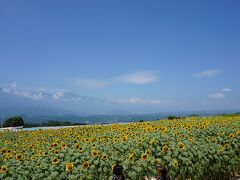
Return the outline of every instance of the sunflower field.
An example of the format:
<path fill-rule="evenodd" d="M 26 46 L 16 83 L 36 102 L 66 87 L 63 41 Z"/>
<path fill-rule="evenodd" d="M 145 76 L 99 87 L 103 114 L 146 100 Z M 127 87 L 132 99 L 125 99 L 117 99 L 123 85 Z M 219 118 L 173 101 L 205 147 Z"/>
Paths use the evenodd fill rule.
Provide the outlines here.
<path fill-rule="evenodd" d="M 149 122 L 143 122 L 124 124 L 103 125 L 81 126 L 73 128 L 69 128 L 27 131 L 15 132 L 5 131 L 0 133 L 0 179 L 12 180 L 43 179 L 94 179 L 107 180 L 113 178 L 112 169 L 116 164 L 122 165 L 127 179 L 144 179 L 144 175 L 151 176 L 155 174 L 155 165 L 159 164 L 164 165 L 168 168 L 168 173 L 171 179 L 177 177 L 180 179 L 207 179 L 213 176 L 230 177 L 240 166 L 240 116 L 213 116 L 209 117 L 193 117 L 177 120 L 161 120 Z"/>

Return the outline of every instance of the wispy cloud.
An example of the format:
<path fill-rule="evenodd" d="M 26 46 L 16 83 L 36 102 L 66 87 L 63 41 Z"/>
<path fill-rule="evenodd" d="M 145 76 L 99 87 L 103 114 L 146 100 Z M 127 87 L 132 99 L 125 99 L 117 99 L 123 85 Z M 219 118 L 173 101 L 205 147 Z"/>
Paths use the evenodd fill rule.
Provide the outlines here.
<path fill-rule="evenodd" d="M 119 99 L 116 101 L 120 104 L 144 104 L 142 105 L 150 104 L 154 105 L 161 104 L 161 101 L 157 99 L 146 99 L 135 97 L 127 99 L 125 98 Z"/>
<path fill-rule="evenodd" d="M 147 99 L 138 97 L 124 98 L 118 98 L 108 97 L 107 99 L 107 103 L 125 104 L 128 105 L 126 104 L 139 105 L 157 105 L 162 104 L 162 101 L 158 99 Z"/>
<path fill-rule="evenodd" d="M 90 79 L 78 78 L 74 78 L 72 79 L 71 79 L 76 85 L 87 88 L 102 88 L 107 87 L 110 83 L 109 81 L 103 80 Z"/>
<path fill-rule="evenodd" d="M 211 93 L 208 97 L 211 99 L 221 99 L 225 98 L 226 93 L 230 92 L 233 90 L 230 88 L 224 88 L 222 89 L 220 90 L 222 91 L 212 94 Z"/>
<path fill-rule="evenodd" d="M 23 97 L 34 100 L 38 100 L 42 99 L 42 98 L 44 94 L 43 92 L 39 92 L 31 91 L 32 90 L 22 88 L 18 86 L 16 82 L 13 83 L 8 85 L 6 85 L 6 86 L 2 88 L 2 92 L 12 94 L 16 96 Z"/>
<path fill-rule="evenodd" d="M 221 70 L 217 69 L 210 69 L 208 70 L 207 70 L 193 74 L 193 77 L 199 78 L 203 78 L 212 77 L 216 76 L 221 73 Z"/>
<path fill-rule="evenodd" d="M 109 103 L 125 105 L 157 105 L 155 106 L 160 105 L 164 106 L 179 105 L 183 103 L 174 99 L 166 99 L 152 98 L 134 97 L 121 97 L 119 98 L 113 97 L 110 95 L 109 94 L 105 100 L 105 103 L 109 104 Z"/>
<path fill-rule="evenodd" d="M 50 88 L 43 87 L 35 89 L 37 91 L 42 91 L 51 93 L 58 92 L 66 92 L 69 90 L 56 88 Z"/>
<path fill-rule="evenodd" d="M 221 99 L 225 98 L 225 95 L 222 93 L 214 93 L 216 94 L 212 94 L 208 96 L 209 98 L 216 99 Z"/>
<path fill-rule="evenodd" d="M 71 81 L 75 84 L 81 87 L 90 88 L 103 88 L 107 87 L 111 85 L 118 84 L 126 83 L 133 84 L 147 84 L 152 83 L 158 80 L 159 77 L 157 72 L 153 71 L 141 71 L 139 72 L 125 74 L 115 77 L 113 77 L 107 80 L 101 79 L 103 80 L 95 79 L 91 79 L 79 77 L 75 78 L 70 78 L 70 82 Z"/>
<path fill-rule="evenodd" d="M 9 85 L 7 86 L 13 88 L 17 88 L 18 87 L 16 82 L 14 82 Z"/>
<path fill-rule="evenodd" d="M 140 71 L 142 72 L 138 72 L 127 74 L 117 77 L 117 81 L 118 80 L 122 82 L 136 84 L 147 84 L 152 83 L 158 80 L 159 77 L 157 72 L 153 71 Z"/>
<path fill-rule="evenodd" d="M 38 89 L 31 88 L 33 89 L 19 87 L 16 82 L 11 84 L 6 86 L 0 89 L 3 93 L 6 93 L 25 98 L 38 101 L 39 100 L 55 100 L 70 101 L 74 101 L 79 100 L 82 98 L 76 94 L 72 92 L 67 91 L 62 89 L 58 89 L 42 88 L 36 88 Z"/>
<path fill-rule="evenodd" d="M 230 88 L 224 88 L 220 91 L 227 92 L 231 92 L 233 90 Z"/>

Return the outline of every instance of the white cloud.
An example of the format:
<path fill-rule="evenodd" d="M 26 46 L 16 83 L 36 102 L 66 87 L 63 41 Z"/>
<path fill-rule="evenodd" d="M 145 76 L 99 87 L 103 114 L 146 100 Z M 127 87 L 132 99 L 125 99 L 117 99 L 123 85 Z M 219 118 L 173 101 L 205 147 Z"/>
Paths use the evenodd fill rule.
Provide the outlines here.
<path fill-rule="evenodd" d="M 137 72 L 123 75 L 119 77 L 117 77 L 117 81 L 118 80 L 122 82 L 137 84 L 146 84 L 151 83 L 157 81 L 159 77 L 158 78 L 158 74 L 154 71 L 140 71 L 142 72 Z"/>
<path fill-rule="evenodd" d="M 42 92 L 34 92 L 32 93 L 27 95 L 26 97 L 27 97 L 34 100 L 40 100 L 44 98 L 44 93 Z"/>
<path fill-rule="evenodd" d="M 212 94 L 208 96 L 209 98 L 216 99 L 221 99 L 225 98 L 225 95 L 222 93 L 214 93 L 216 94 Z"/>
<path fill-rule="evenodd" d="M 125 99 L 120 99 L 117 101 L 121 104 L 126 104 L 124 103 L 131 104 L 161 104 L 161 101 L 157 99 L 145 99 L 139 98 L 133 97 L 135 98 Z"/>
<path fill-rule="evenodd" d="M 49 93 L 54 93 L 61 92 L 65 92 L 68 90 L 63 89 L 49 88 L 44 87 L 43 89 L 43 87 L 41 88 L 34 89 L 37 91 L 41 91 Z"/>
<path fill-rule="evenodd" d="M 17 88 L 17 84 L 18 83 L 14 82 L 8 86 L 12 88 Z"/>
<path fill-rule="evenodd" d="M 64 95 L 64 92 L 57 92 L 53 94 L 52 97 L 57 100 L 61 99 Z"/>
<path fill-rule="evenodd" d="M 70 81 L 74 82 L 77 85 L 81 87 L 90 88 L 103 88 L 113 84 L 119 83 L 123 83 L 142 84 L 146 84 L 154 82 L 158 80 L 158 76 L 157 72 L 153 71 L 140 71 L 142 72 L 138 72 L 121 75 L 117 77 L 114 77 L 109 80 L 106 80 L 90 79 L 80 77 L 76 78 L 70 78 Z"/>
<path fill-rule="evenodd" d="M 209 95 L 208 97 L 212 99 L 221 99 L 225 98 L 225 93 L 230 92 L 233 90 L 229 88 L 224 88 L 220 90 L 222 91 L 220 92 L 218 92 L 214 94 Z"/>
<path fill-rule="evenodd" d="M 105 100 L 105 103 L 109 104 L 110 103 L 125 105 L 162 105 L 166 106 L 177 105 L 182 105 L 183 103 L 174 99 L 162 100 L 158 98 L 150 98 L 134 97 L 130 97 L 126 98 L 126 97 L 119 98 L 115 98 L 110 95 L 109 94 Z"/>
<path fill-rule="evenodd" d="M 231 92 L 233 90 L 229 88 L 224 88 L 220 91 L 227 92 Z"/>
<path fill-rule="evenodd" d="M 16 82 L 12 82 L 14 83 L 9 84 L 2 88 L 2 91 L 8 93 L 14 93 L 16 91 L 17 87 L 18 87 Z"/>
<path fill-rule="evenodd" d="M 123 104 L 127 104 L 142 105 L 155 105 L 162 104 L 162 102 L 158 99 L 146 99 L 138 97 L 124 98 L 117 98 L 119 99 L 115 98 L 109 97 L 107 99 L 108 103 L 111 102 L 109 103 Z"/>
<path fill-rule="evenodd" d="M 75 81 L 73 82 L 79 86 L 89 88 L 103 88 L 109 85 L 109 82 L 105 80 L 101 80 L 89 79 L 79 78 L 75 78 L 71 80 Z"/>
<path fill-rule="evenodd" d="M 200 78 L 213 77 L 221 73 L 221 70 L 217 69 L 210 69 L 208 70 L 207 70 L 193 74 L 193 77 Z"/>
<path fill-rule="evenodd" d="M 3 89 L 2 87 L 2 92 L 9 93 L 11 93 L 11 90 L 5 87 Z"/>
<path fill-rule="evenodd" d="M 50 89 L 46 88 L 30 89 L 22 88 L 17 86 L 16 83 L 5 86 L 1 89 L 3 93 L 6 93 L 21 97 L 24 97 L 33 100 L 58 100 L 69 101 L 73 101 L 80 100 L 80 98 L 77 94 L 60 89 Z"/>
<path fill-rule="evenodd" d="M 78 94 L 71 92 L 68 91 L 64 92 L 60 91 L 58 92 L 57 92 L 53 94 L 52 93 L 52 97 L 56 100 L 69 101 L 78 101 L 82 99 Z"/>

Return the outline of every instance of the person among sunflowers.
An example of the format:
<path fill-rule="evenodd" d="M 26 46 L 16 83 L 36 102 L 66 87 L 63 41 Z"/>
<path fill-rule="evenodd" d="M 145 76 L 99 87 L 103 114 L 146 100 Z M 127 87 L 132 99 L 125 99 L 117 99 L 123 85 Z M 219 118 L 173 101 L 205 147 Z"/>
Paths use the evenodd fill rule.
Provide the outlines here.
<path fill-rule="evenodd" d="M 156 167 L 157 175 L 156 176 L 151 178 L 151 180 L 170 180 L 169 176 L 167 174 L 167 168 L 166 167 L 161 165 L 157 165 Z M 145 180 L 149 180 L 147 176 L 145 176 Z"/>
<path fill-rule="evenodd" d="M 125 180 L 126 179 L 124 174 L 123 173 L 123 167 L 120 165 L 115 165 L 113 168 L 113 173 L 115 176 L 114 175 L 113 180 Z"/>

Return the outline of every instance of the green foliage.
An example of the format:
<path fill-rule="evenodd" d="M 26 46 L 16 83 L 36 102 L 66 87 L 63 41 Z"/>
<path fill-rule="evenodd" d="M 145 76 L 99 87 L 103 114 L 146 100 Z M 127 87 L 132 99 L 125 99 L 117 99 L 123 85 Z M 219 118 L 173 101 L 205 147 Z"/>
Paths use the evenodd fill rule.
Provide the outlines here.
<path fill-rule="evenodd" d="M 200 115 L 196 114 L 192 114 L 188 116 L 192 117 L 198 117 Z"/>
<path fill-rule="evenodd" d="M 181 119 L 181 116 L 175 116 L 172 115 L 168 116 L 169 121 L 170 120 L 177 119 Z"/>
<path fill-rule="evenodd" d="M 50 120 L 50 121 L 39 123 L 26 123 L 24 124 L 24 128 L 37 127 L 41 127 L 45 126 L 43 127 L 54 126 L 67 126 L 82 125 L 88 125 L 85 123 L 72 123 L 69 121 L 62 121 Z"/>
<path fill-rule="evenodd" d="M 51 120 L 50 121 L 42 123 L 43 126 L 67 126 L 72 125 L 72 123 L 67 121 L 64 122 Z"/>
<path fill-rule="evenodd" d="M 24 125 L 24 121 L 22 117 L 20 116 L 13 116 L 15 117 L 11 117 L 6 120 L 3 125 L 5 127 L 12 127 L 23 126 Z"/>

